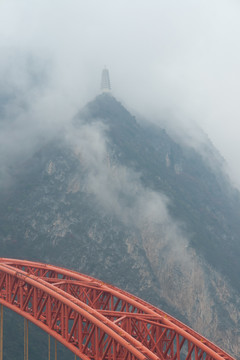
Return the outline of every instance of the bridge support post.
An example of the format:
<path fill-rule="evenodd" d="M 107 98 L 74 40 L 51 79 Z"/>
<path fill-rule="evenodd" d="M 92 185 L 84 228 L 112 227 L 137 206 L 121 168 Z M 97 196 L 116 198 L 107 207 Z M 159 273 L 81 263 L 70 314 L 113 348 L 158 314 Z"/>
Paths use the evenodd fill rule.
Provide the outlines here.
<path fill-rule="evenodd" d="M 51 344 L 50 333 L 48 336 L 48 360 L 52 359 L 51 358 Z"/>
<path fill-rule="evenodd" d="M 28 320 L 24 319 L 24 360 L 28 360 Z"/>
<path fill-rule="evenodd" d="M 57 360 L 57 341 L 55 338 L 55 360 Z"/>
<path fill-rule="evenodd" d="M 3 306 L 1 303 L 0 314 L 0 360 L 3 360 Z"/>

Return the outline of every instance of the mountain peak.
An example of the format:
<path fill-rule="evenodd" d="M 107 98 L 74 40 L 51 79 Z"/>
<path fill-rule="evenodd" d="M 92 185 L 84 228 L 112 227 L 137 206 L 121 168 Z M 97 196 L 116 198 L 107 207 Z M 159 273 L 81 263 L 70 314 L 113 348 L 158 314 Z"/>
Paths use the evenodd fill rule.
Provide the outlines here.
<path fill-rule="evenodd" d="M 89 122 L 96 121 L 100 120 L 106 124 L 111 125 L 116 124 L 136 127 L 137 125 L 135 118 L 115 97 L 111 96 L 107 93 L 102 93 L 94 99 L 88 103 L 86 105 L 77 115 L 75 119 L 77 124 L 79 118 L 80 119 Z"/>
<path fill-rule="evenodd" d="M 14 172 L 14 186 L 8 192 L 0 191 L 0 240 L 1 256 L 27 258 L 56 263 L 62 266 L 67 266 L 114 283 L 152 302 L 165 304 L 165 310 L 176 315 L 213 339 L 224 339 L 223 346 L 229 347 L 233 332 L 239 344 L 239 303 L 240 283 L 239 279 L 240 265 L 239 223 L 240 211 L 239 194 L 234 192 L 222 176 L 221 171 L 216 172 L 197 151 L 190 147 L 185 147 L 157 125 L 137 123 L 134 116 L 115 98 L 108 93 L 102 93 L 86 105 L 74 119 L 75 129 L 70 128 L 66 138 L 59 137 L 46 144 L 23 164 L 18 163 Z M 232 347 L 231 351 L 237 355 L 237 350 Z M 105 126 L 95 126 L 98 121 Z"/>

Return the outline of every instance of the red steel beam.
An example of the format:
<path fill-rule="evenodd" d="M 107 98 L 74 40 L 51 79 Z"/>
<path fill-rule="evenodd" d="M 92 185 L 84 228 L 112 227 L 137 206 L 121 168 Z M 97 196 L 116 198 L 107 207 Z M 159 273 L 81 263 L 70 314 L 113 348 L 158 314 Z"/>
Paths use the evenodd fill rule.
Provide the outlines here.
<path fill-rule="evenodd" d="M 85 275 L 69 270 L 51 265 L 44 264 L 22 260 L 8 259 L 0 258 L 0 263 L 4 268 L 2 271 L 2 280 L 0 277 L 0 284 L 5 281 L 6 271 L 19 271 L 24 270 L 25 280 L 28 284 L 31 279 L 45 287 L 43 291 L 47 293 L 46 288 L 66 298 L 71 302 L 80 306 L 102 324 L 106 324 L 109 329 L 128 341 L 132 346 L 141 351 L 144 356 L 153 359 L 159 358 L 172 359 L 178 359 L 181 352 L 181 359 L 185 347 L 184 343 L 188 343 L 188 350 L 184 359 L 209 359 L 224 360 L 222 359 L 234 360 L 233 358 L 218 347 L 185 325 L 161 310 L 156 308 L 142 300 L 117 288 Z M 131 335 L 132 329 L 130 325 L 126 328 L 126 322 L 119 320 L 124 313 L 129 320 L 129 310 L 137 322 L 139 329 L 145 329 L 145 336 L 151 346 L 149 350 L 142 344 Z M 112 342 L 113 346 L 109 343 L 114 349 L 118 340 L 113 337 Z M 140 320 L 139 314 L 147 314 L 148 318 Z M 25 299 L 25 305 L 27 304 L 28 294 Z M 117 324 L 114 323 L 114 319 L 119 319 Z M 138 331 L 139 337 L 142 336 L 140 331 Z M 159 355 L 159 348 L 163 352 Z M 160 334 L 157 339 L 156 333 Z M 102 328 L 98 322 L 99 329 Z M 14 279 L 12 285 L 14 289 Z M 134 335 L 137 338 L 135 330 Z M 86 304 L 87 302 L 92 308 Z M 163 351 L 163 343 L 165 347 Z M 107 317 L 107 310 L 109 313 Z M 148 324 L 146 328 L 146 321 Z"/>
<path fill-rule="evenodd" d="M 9 291 L 5 292 L 0 289 L 0 303 L 27 318 L 36 324 L 43 328 L 39 323 L 43 308 L 50 306 L 50 297 L 60 301 L 63 306 L 66 306 L 82 316 L 82 318 L 87 319 L 89 323 L 94 324 L 91 331 L 93 331 L 97 328 L 103 330 L 110 338 L 115 340 L 120 345 L 135 357 L 138 359 L 145 360 L 147 356 L 154 360 L 158 360 L 158 357 L 129 334 L 102 315 L 79 300 L 59 289 L 57 289 L 52 285 L 47 283 L 33 275 L 29 275 L 21 270 L 17 270 L 7 265 L 0 265 L 0 274 L 7 274 L 22 281 L 38 290 L 41 290 L 45 297 L 40 308 L 39 313 L 36 317 L 30 316 L 29 318 L 29 313 L 25 310 L 28 292 L 24 298 L 23 290 L 18 304 L 14 305 L 9 301 L 3 298 L 4 294 L 6 299 L 9 297 Z M 65 311 L 62 312 L 62 329 L 63 335 L 61 339 L 51 328 L 51 310 L 48 309 L 46 318 L 44 319 L 47 324 L 43 329 L 79 356 L 83 357 L 83 353 L 80 354 L 72 344 L 66 340 L 68 331 L 67 326 L 63 324 L 68 319 Z M 88 341 L 90 341 L 91 337 L 89 334 Z M 23 289 L 22 285 L 19 290 Z"/>

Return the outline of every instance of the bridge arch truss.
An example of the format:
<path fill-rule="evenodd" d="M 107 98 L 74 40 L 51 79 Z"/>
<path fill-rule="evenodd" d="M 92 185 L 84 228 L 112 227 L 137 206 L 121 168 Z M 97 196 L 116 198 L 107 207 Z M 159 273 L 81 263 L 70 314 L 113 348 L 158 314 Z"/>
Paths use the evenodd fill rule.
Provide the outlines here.
<path fill-rule="evenodd" d="M 165 360 L 234 360 L 233 358 L 211 342 L 176 319 L 159 309 L 136 297 L 124 291 L 93 278 L 74 271 L 51 265 L 21 260 L 0 258 L 0 303 L 14 311 L 38 326 L 64 345 L 80 358 L 84 360 L 133 360 L 137 359 L 142 360 Z"/>

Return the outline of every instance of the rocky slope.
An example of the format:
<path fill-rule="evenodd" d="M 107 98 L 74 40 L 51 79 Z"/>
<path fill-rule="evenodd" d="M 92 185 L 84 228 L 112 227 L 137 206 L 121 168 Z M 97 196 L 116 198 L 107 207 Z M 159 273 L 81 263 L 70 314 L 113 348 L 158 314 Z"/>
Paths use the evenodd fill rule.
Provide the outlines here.
<path fill-rule="evenodd" d="M 239 258 L 240 252 L 240 207 L 239 194 L 230 184 L 220 165 L 209 155 L 209 161 L 194 149 L 177 143 L 162 129 L 150 125 L 140 126 L 134 117 L 115 99 L 108 95 L 100 95 L 77 114 L 72 123 L 67 124 L 63 132 L 46 144 L 29 159 L 10 169 L 14 182 L 0 193 L 0 241 L 2 257 L 16 257 L 49 262 L 78 270 L 114 284 L 140 296 L 182 320 L 232 354 L 238 356 L 240 340 L 239 324 L 240 306 L 239 300 L 240 282 L 238 275 L 240 268 Z"/>

